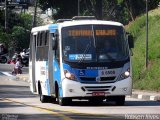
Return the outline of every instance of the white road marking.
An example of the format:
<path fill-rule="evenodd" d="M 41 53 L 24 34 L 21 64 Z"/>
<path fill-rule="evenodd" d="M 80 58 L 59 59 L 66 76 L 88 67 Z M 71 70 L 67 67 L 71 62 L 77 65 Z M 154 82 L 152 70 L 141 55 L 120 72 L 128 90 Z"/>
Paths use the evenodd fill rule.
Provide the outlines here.
<path fill-rule="evenodd" d="M 8 72 L 0 72 L 7 76 L 12 77 L 13 75 Z"/>

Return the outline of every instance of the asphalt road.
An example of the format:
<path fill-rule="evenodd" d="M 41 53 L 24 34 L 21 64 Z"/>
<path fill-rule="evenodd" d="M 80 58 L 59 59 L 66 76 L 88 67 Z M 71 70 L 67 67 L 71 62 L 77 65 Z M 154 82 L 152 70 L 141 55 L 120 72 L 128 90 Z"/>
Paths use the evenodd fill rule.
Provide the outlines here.
<path fill-rule="evenodd" d="M 36 120 L 34 119 L 44 120 L 87 120 L 91 119 L 96 120 L 101 120 L 122 119 L 130 119 L 131 115 L 136 114 L 136 116 L 141 115 L 141 117 L 147 117 L 148 119 L 148 115 L 155 118 L 156 119 L 160 119 L 160 102 L 152 101 L 142 101 L 135 99 L 134 99 L 127 97 L 125 106 L 117 106 L 116 107 L 114 103 L 108 103 L 104 102 L 104 103 L 100 105 L 96 105 L 90 104 L 86 101 L 74 101 L 72 105 L 70 106 L 59 106 L 58 104 L 48 103 L 41 103 L 38 96 L 34 95 L 30 92 L 28 83 L 14 80 L 13 77 L 9 77 L 2 75 L 4 76 L 0 76 L 0 112 L 1 116 L 0 116 L 2 120 L 6 120 L 3 118 L 12 118 L 26 120 Z"/>

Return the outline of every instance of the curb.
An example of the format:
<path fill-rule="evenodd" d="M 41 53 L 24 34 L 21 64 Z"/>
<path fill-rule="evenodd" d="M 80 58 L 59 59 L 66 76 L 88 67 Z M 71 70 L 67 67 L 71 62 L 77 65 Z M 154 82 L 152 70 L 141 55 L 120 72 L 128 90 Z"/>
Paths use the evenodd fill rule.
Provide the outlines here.
<path fill-rule="evenodd" d="M 159 101 L 160 103 L 160 95 L 150 95 L 152 94 L 148 95 L 138 93 L 134 93 L 133 91 L 132 96 L 129 97 L 142 100 L 155 101 Z"/>

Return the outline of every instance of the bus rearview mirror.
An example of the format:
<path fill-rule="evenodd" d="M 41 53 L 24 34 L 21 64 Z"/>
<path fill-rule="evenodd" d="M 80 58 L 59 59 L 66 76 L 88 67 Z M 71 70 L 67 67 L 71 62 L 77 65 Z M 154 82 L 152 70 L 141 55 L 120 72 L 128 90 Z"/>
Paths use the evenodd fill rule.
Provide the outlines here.
<path fill-rule="evenodd" d="M 53 37 L 52 41 L 53 39 L 52 44 L 52 49 L 55 50 L 57 49 L 57 41 L 56 37 Z"/>

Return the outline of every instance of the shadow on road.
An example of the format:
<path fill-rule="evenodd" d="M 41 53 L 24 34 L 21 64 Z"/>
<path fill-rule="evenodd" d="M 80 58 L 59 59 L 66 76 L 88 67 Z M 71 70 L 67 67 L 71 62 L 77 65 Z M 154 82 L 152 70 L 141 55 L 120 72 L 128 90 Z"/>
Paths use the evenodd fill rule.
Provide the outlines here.
<path fill-rule="evenodd" d="M 126 106 L 160 106 L 160 102 L 156 101 L 126 101 L 125 107 Z"/>
<path fill-rule="evenodd" d="M 116 107 L 118 106 L 114 103 L 116 102 L 110 102 L 106 101 L 108 102 L 104 101 L 103 103 L 91 103 L 87 101 L 72 101 L 71 103 L 66 106 L 79 107 L 93 107 L 98 106 L 96 107 L 101 107 L 105 106 L 106 108 L 106 106 L 110 107 L 113 106 L 111 107 Z M 124 106 L 120 106 L 122 107 L 131 106 L 160 106 L 160 102 L 154 101 L 126 101 Z M 54 102 L 53 104 L 55 104 Z"/>
<path fill-rule="evenodd" d="M 6 98 L 30 98 L 37 97 L 37 96 L 32 94 L 29 89 L 29 86 L 25 86 L 15 85 L 0 85 L 0 96 Z"/>
<path fill-rule="evenodd" d="M 0 114 L 0 116 L 1 120 L 9 120 L 9 118 L 12 119 L 10 118 L 17 120 L 37 120 L 35 119 L 40 120 L 64 120 L 64 119 L 68 120 L 72 119 L 70 120 L 124 120 L 124 117 L 116 116 L 112 115 L 114 116 L 109 115 L 111 116 L 92 115 L 93 116 L 89 115 L 75 114 L 70 114 L 63 116 L 61 116 L 56 114 L 52 115 L 54 114 Z"/>

